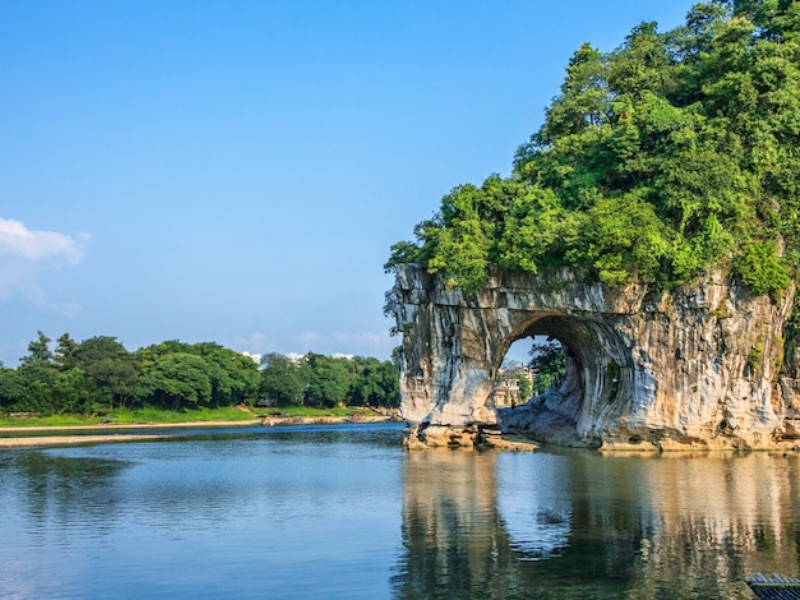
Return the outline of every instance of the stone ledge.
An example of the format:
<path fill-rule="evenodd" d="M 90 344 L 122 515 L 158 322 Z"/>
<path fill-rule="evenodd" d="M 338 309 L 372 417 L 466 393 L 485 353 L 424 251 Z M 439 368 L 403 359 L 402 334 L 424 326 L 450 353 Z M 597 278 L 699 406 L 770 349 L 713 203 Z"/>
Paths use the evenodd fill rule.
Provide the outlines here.
<path fill-rule="evenodd" d="M 487 447 L 499 450 L 515 451 L 522 452 L 532 452 L 538 450 L 541 446 L 536 442 L 523 436 L 511 434 L 506 434 L 499 436 L 485 436 L 482 441 L 481 445 Z"/>
<path fill-rule="evenodd" d="M 469 427 L 461 429 L 444 426 L 432 425 L 422 428 L 410 428 L 406 430 L 403 442 L 404 447 L 409 450 L 413 450 L 437 448 L 460 449 L 487 448 L 515 451 L 534 451 L 540 449 L 540 444 L 523 435 L 515 434 L 503 434 L 498 430 L 480 430 L 476 427 Z"/>

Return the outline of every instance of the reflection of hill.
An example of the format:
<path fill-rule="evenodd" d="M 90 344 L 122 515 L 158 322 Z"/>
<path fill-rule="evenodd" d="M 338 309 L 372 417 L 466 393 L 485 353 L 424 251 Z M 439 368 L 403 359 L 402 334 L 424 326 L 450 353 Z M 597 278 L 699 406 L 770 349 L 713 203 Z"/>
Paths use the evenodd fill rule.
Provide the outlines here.
<path fill-rule="evenodd" d="M 407 453 L 404 467 L 405 493 L 403 507 L 403 538 L 407 553 L 400 567 L 402 574 L 395 580 L 395 590 L 399 598 L 428 598 L 481 597 L 490 589 L 494 597 L 512 597 L 517 576 L 515 559 L 498 516 L 495 498 L 496 488 L 496 455 L 492 453 L 453 452 L 448 450 Z"/>
<path fill-rule="evenodd" d="M 797 544 L 800 527 L 800 458 L 775 458 L 764 454 L 687 457 L 606 457 L 588 453 L 546 454 L 487 454 L 445 451 L 412 453 L 406 457 L 403 526 L 406 553 L 394 584 L 398 598 L 464 597 L 533 598 L 750 598 L 742 579 L 758 571 L 800 574 Z"/>
<path fill-rule="evenodd" d="M 744 456 L 725 455 L 713 457 L 684 458 L 676 457 L 658 460 L 628 459 L 631 476 L 640 482 L 642 493 L 637 507 L 644 534 L 637 549 L 632 589 L 637 589 L 637 598 L 659 598 L 666 587 L 685 595 L 706 590 L 716 590 L 720 597 L 750 597 L 741 584 L 745 576 L 761 571 L 797 574 L 800 568 L 797 553 L 798 494 L 800 490 L 800 462 L 759 454 Z"/>

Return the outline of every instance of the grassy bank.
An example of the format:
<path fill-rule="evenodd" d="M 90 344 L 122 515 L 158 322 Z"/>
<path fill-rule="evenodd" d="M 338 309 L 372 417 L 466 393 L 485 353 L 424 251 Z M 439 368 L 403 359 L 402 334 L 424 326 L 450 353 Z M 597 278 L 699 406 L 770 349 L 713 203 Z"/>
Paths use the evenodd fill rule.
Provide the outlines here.
<path fill-rule="evenodd" d="M 282 407 L 245 409 L 236 407 L 226 407 L 214 409 L 206 408 L 177 411 L 149 408 L 132 410 L 117 409 L 103 415 L 88 417 L 72 415 L 58 415 L 43 417 L 20 417 L 0 416 L 0 427 L 5 428 L 21 427 L 62 428 L 102 425 L 167 424 L 229 422 L 247 422 L 266 417 L 309 418 L 346 417 L 356 414 L 371 415 L 377 414 L 369 409 L 357 408 L 342 408 L 322 409 L 306 407 Z"/>
<path fill-rule="evenodd" d="M 157 423 L 174 424 L 193 422 L 236 421 L 249 421 L 257 418 L 254 414 L 231 407 L 215 409 L 201 409 L 181 411 L 176 411 L 148 408 L 133 410 L 117 409 L 102 415 L 91 416 L 69 415 L 56 415 L 44 417 L 16 417 L 4 416 L 0 417 L 0 427 L 82 427 L 86 426 L 116 424 L 120 425 L 131 424 Z"/>

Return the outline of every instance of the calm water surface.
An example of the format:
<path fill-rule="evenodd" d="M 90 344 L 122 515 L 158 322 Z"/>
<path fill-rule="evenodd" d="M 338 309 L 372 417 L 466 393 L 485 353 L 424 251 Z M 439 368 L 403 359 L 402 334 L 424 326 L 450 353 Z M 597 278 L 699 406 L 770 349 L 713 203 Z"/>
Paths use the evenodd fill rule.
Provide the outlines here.
<path fill-rule="evenodd" d="M 0 598 L 471 598 L 753 598 L 741 580 L 758 571 L 800 575 L 800 458 L 762 454 L 658 457 L 606 457 L 590 452 L 541 452 L 530 454 L 459 451 L 403 452 L 399 425 L 364 425 L 196 432 L 176 441 L 29 450 L 0 450 Z"/>

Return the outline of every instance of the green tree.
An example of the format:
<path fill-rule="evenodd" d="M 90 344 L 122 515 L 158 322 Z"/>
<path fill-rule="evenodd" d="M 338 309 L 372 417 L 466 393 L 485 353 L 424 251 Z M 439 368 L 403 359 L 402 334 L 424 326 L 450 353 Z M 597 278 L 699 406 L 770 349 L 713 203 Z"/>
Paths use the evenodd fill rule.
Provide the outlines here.
<path fill-rule="evenodd" d="M 146 372 L 143 381 L 144 388 L 150 396 L 164 405 L 168 405 L 174 410 L 178 410 L 187 405 L 194 406 L 208 401 L 211 396 L 212 388 L 208 365 L 204 359 L 198 356 L 184 352 L 172 352 L 159 357 Z"/>
<path fill-rule="evenodd" d="M 278 405 L 294 405 L 298 406 L 303 404 L 305 391 L 308 382 L 307 371 L 307 365 L 304 358 L 300 361 L 295 361 L 279 353 L 268 353 L 262 359 L 261 384 L 262 393 L 268 398 L 273 399 Z"/>
<path fill-rule="evenodd" d="M 77 344 L 64 355 L 63 366 L 68 369 L 79 368 L 84 372 L 97 403 L 110 408 L 127 406 L 140 395 L 139 382 L 140 371 L 133 357 L 115 337 L 107 336 L 95 336 Z"/>
<path fill-rule="evenodd" d="M 21 358 L 22 365 L 38 365 L 51 363 L 53 359 L 53 353 L 49 350 L 49 344 L 53 341 L 41 331 L 37 331 L 37 339 L 32 341 L 28 345 L 28 355 Z"/>
<path fill-rule="evenodd" d="M 309 368 L 308 385 L 306 389 L 306 402 L 313 405 L 323 405 L 334 407 L 344 402 L 350 387 L 350 375 L 347 363 L 347 359 L 330 357 L 312 353 L 306 355 Z"/>
<path fill-rule="evenodd" d="M 548 343 L 543 344 L 537 343 L 533 345 L 529 353 L 531 360 L 529 364 L 530 368 L 535 371 L 535 376 L 533 384 L 533 388 L 536 393 L 540 394 L 557 384 L 562 380 L 566 372 L 566 362 L 564 349 L 560 343 Z"/>
<path fill-rule="evenodd" d="M 212 388 L 211 401 L 215 407 L 235 405 L 241 403 L 252 403 L 257 396 L 260 384 L 260 376 L 257 363 L 246 356 L 215 343 L 204 342 L 192 345 L 192 351 L 203 358 L 208 365 Z"/>
<path fill-rule="evenodd" d="M 524 403 L 528 401 L 533 394 L 533 387 L 531 381 L 526 374 L 519 374 L 516 379 L 518 386 L 518 398 L 520 403 Z"/>
<path fill-rule="evenodd" d="M 354 357 L 353 362 L 357 369 L 352 377 L 347 397 L 348 403 L 355 406 L 398 406 L 400 397 L 398 370 L 396 365 L 390 361 L 380 361 L 376 358 L 370 357 Z"/>
<path fill-rule="evenodd" d="M 80 368 L 73 368 L 66 371 L 59 370 L 55 371 L 53 379 L 50 384 L 49 392 L 52 405 L 52 411 L 60 414 L 79 415 L 90 415 L 96 412 L 97 405 L 92 388 L 87 382 L 85 374 Z"/>
<path fill-rule="evenodd" d="M 0 410 L 7 412 L 14 411 L 20 403 L 24 401 L 25 393 L 25 386 L 22 378 L 16 370 L 4 368 L 0 367 Z"/>
<path fill-rule="evenodd" d="M 58 370 L 48 363 L 40 361 L 24 362 L 17 370 L 18 380 L 23 389 L 22 395 L 16 403 L 15 410 L 26 412 L 36 412 L 46 416 L 60 412 L 53 394 Z"/>
<path fill-rule="evenodd" d="M 743 282 L 756 294 L 767 294 L 776 295 L 790 284 L 791 280 L 787 266 L 778 254 L 776 242 L 772 241 L 753 242 L 738 259 L 735 266 L 736 272 Z"/>
<path fill-rule="evenodd" d="M 562 137 L 579 134 L 590 127 L 598 127 L 607 121 L 611 110 L 610 102 L 611 98 L 607 74 L 607 57 L 586 42 L 572 55 L 567 68 L 567 76 L 561 87 L 561 95 L 555 99 L 547 113 L 544 125 L 533 141 L 536 146 L 547 145 Z"/>
<path fill-rule="evenodd" d="M 67 332 L 58 337 L 56 349 L 54 355 L 54 362 L 59 366 L 63 368 L 71 361 L 72 353 L 74 352 L 78 345 Z"/>

